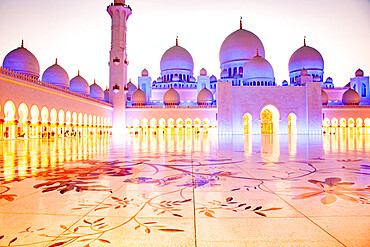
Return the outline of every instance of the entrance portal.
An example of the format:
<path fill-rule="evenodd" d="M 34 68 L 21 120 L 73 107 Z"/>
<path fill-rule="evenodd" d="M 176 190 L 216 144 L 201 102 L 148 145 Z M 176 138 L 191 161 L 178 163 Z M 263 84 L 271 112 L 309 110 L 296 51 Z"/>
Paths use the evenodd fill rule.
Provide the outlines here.
<path fill-rule="evenodd" d="M 273 134 L 273 125 L 272 112 L 268 109 L 266 109 L 262 111 L 261 116 L 261 134 Z"/>

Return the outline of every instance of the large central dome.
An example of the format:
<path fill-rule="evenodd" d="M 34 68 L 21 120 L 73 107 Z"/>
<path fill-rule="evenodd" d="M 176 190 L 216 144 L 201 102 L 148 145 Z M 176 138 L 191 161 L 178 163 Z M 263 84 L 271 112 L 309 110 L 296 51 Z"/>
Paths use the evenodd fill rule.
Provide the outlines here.
<path fill-rule="evenodd" d="M 165 72 L 169 70 L 187 70 L 193 73 L 194 65 L 193 59 L 191 55 L 187 50 L 180 46 L 176 45 L 168 49 L 163 55 L 161 59 L 160 65 L 161 73 Z"/>
<path fill-rule="evenodd" d="M 253 33 L 249 31 L 243 29 L 239 29 L 229 35 L 224 41 L 220 49 L 219 58 L 221 66 L 222 65 L 229 62 L 244 60 L 244 61 L 252 59 L 255 55 L 258 48 L 260 56 L 264 58 L 265 57 L 265 53 L 263 45 L 260 39 Z"/>

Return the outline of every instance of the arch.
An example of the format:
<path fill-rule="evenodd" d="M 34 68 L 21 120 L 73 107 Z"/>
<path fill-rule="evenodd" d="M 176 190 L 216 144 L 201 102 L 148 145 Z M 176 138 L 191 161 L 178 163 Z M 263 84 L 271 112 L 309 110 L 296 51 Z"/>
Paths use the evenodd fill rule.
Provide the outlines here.
<path fill-rule="evenodd" d="M 90 127 L 93 123 L 92 116 L 93 115 L 89 114 L 88 119 L 88 125 L 90 125 Z"/>
<path fill-rule="evenodd" d="M 356 127 L 362 127 L 363 126 L 363 122 L 362 118 L 357 118 L 356 121 Z"/>
<path fill-rule="evenodd" d="M 153 117 L 150 121 L 150 126 L 154 128 L 156 128 L 157 124 L 157 120 L 154 118 Z"/>
<path fill-rule="evenodd" d="M 243 67 L 239 67 L 239 74 L 242 75 L 243 75 Z"/>
<path fill-rule="evenodd" d="M 160 127 L 165 127 L 166 123 L 166 122 L 164 118 L 160 118 L 162 119 L 159 119 L 158 123 Z"/>
<path fill-rule="evenodd" d="M 49 112 L 47 107 L 45 105 L 43 108 L 42 106 L 41 113 L 41 122 L 43 123 L 47 123 L 49 118 Z"/>
<path fill-rule="evenodd" d="M 249 113 L 245 113 L 243 117 L 243 126 L 244 134 L 249 134 L 251 133 L 252 121 L 252 115 Z"/>
<path fill-rule="evenodd" d="M 288 116 L 288 133 L 291 134 L 296 134 L 297 132 L 297 128 L 296 121 L 297 123 L 297 118 L 295 113 L 290 113 Z"/>
<path fill-rule="evenodd" d="M 96 125 L 99 126 L 100 126 L 101 122 L 100 124 L 100 119 L 101 119 L 98 115 L 96 118 Z"/>
<path fill-rule="evenodd" d="M 355 122 L 353 118 L 349 118 L 348 121 L 348 127 L 354 127 L 355 123 Z"/>
<path fill-rule="evenodd" d="M 50 112 L 50 121 L 52 124 L 56 124 L 57 120 L 57 112 L 55 108 L 52 108 Z"/>
<path fill-rule="evenodd" d="M 233 69 L 233 74 L 234 76 L 237 75 L 237 68 L 235 66 Z"/>
<path fill-rule="evenodd" d="M 140 126 L 140 122 L 139 119 L 135 118 L 133 121 L 133 127 L 138 128 Z"/>
<path fill-rule="evenodd" d="M 34 104 L 31 108 L 30 114 L 31 118 L 31 123 L 33 124 L 37 124 L 39 116 L 39 110 L 37 106 L 35 105 Z"/>
<path fill-rule="evenodd" d="M 366 84 L 364 83 L 362 83 L 362 97 L 366 97 L 367 95 L 367 91 Z"/>
<path fill-rule="evenodd" d="M 179 127 L 183 127 L 184 126 L 184 122 L 182 118 L 178 118 L 176 121 L 176 125 Z"/>
<path fill-rule="evenodd" d="M 72 117 L 72 121 L 73 125 L 76 125 L 78 121 L 78 117 L 76 112 L 73 112 Z"/>
<path fill-rule="evenodd" d="M 81 112 L 78 114 L 78 125 L 83 125 L 83 116 Z"/>
<path fill-rule="evenodd" d="M 58 117 L 59 124 L 64 124 L 65 119 L 64 115 L 64 112 L 61 108 L 61 110 L 59 110 Z"/>
<path fill-rule="evenodd" d="M 338 127 L 338 119 L 336 118 L 332 118 L 331 122 L 331 126 L 334 127 Z"/>
<path fill-rule="evenodd" d="M 66 124 L 71 124 L 72 119 L 71 112 L 68 110 L 66 113 L 66 119 L 65 117 Z"/>
<path fill-rule="evenodd" d="M 189 118 L 188 117 L 185 121 L 185 125 L 187 126 L 191 126 L 192 124 L 192 120 Z"/>
<path fill-rule="evenodd" d="M 86 113 L 85 113 L 83 117 L 83 122 L 86 127 L 88 124 L 88 117 Z"/>
<path fill-rule="evenodd" d="M 4 106 L 5 122 L 10 122 L 15 120 L 16 107 L 15 106 L 13 102 L 11 101 L 7 101 Z"/>
<path fill-rule="evenodd" d="M 210 122 L 209 118 L 204 118 L 202 122 L 204 127 L 209 127 L 210 123 Z"/>
<path fill-rule="evenodd" d="M 347 120 L 344 118 L 340 118 L 339 123 L 340 127 L 346 127 L 347 125 Z"/>
<path fill-rule="evenodd" d="M 19 122 L 23 123 L 23 124 L 27 122 L 28 116 L 28 108 L 26 104 L 25 103 L 21 103 L 18 108 Z"/>
<path fill-rule="evenodd" d="M 261 125 L 261 133 L 264 134 L 278 134 L 279 132 L 279 126 L 280 114 L 278 110 L 275 106 L 271 105 L 266 105 L 262 110 L 260 115 Z"/>
<path fill-rule="evenodd" d="M 144 127 L 148 127 L 148 119 L 144 118 L 143 118 L 141 122 L 141 125 Z"/>
<path fill-rule="evenodd" d="M 330 125 L 330 121 L 329 118 L 325 117 L 323 121 L 323 125 L 324 127 L 328 127 Z"/>
<path fill-rule="evenodd" d="M 169 128 L 170 127 L 174 127 L 175 126 L 175 122 L 173 118 L 169 118 L 167 122 Z"/>
<path fill-rule="evenodd" d="M 195 118 L 194 121 L 194 126 L 200 126 L 201 124 L 201 120 L 199 118 Z"/>
<path fill-rule="evenodd" d="M 365 118 L 364 123 L 365 127 L 370 127 L 370 118 Z"/>

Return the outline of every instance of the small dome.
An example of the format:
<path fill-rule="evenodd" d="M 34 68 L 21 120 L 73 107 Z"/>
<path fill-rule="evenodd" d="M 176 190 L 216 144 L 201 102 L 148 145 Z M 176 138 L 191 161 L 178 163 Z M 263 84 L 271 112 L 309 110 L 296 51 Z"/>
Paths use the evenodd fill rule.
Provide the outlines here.
<path fill-rule="evenodd" d="M 90 92 L 89 96 L 98 100 L 99 100 L 103 101 L 104 99 L 104 93 L 101 87 L 94 81 L 94 84 L 90 85 Z"/>
<path fill-rule="evenodd" d="M 211 91 L 205 87 L 200 91 L 199 92 L 197 98 L 197 103 L 200 105 L 209 105 L 213 103 L 213 95 Z"/>
<path fill-rule="evenodd" d="M 345 105 L 358 105 L 360 102 L 360 97 L 358 93 L 354 90 L 352 89 L 348 89 L 347 91 L 343 93 L 342 99 L 342 103 Z"/>
<path fill-rule="evenodd" d="M 56 86 L 66 88 L 68 89 L 69 87 L 69 77 L 66 71 L 60 66 L 56 63 L 45 70 L 42 76 L 42 81 L 52 84 Z"/>
<path fill-rule="evenodd" d="M 329 83 L 332 84 L 333 83 L 333 79 L 330 77 L 328 77 L 325 82 L 325 83 Z"/>
<path fill-rule="evenodd" d="M 225 69 L 221 72 L 220 77 L 223 78 L 221 79 L 226 78 L 228 77 L 228 73 L 226 69 Z"/>
<path fill-rule="evenodd" d="M 90 93 L 90 89 L 87 81 L 82 77 L 78 74 L 77 76 L 71 79 L 70 84 L 69 90 L 70 90 L 77 93 L 88 96 Z"/>
<path fill-rule="evenodd" d="M 149 74 L 148 70 L 144 69 L 143 71 L 142 69 L 141 75 L 142 77 L 146 77 L 150 75 Z"/>
<path fill-rule="evenodd" d="M 238 29 L 229 35 L 224 41 L 221 46 L 219 54 L 219 59 L 221 65 L 225 63 L 236 61 L 245 60 L 245 61 L 251 59 L 255 56 L 256 50 L 258 49 L 261 56 L 265 57 L 264 47 L 260 39 L 253 33 L 249 31 L 242 29 Z"/>
<path fill-rule="evenodd" d="M 40 67 L 37 58 L 29 51 L 25 48 L 23 46 L 23 40 L 22 42 L 22 46 L 12 51 L 7 54 L 3 61 L 3 68 L 9 69 L 15 72 L 36 78 L 37 79 L 39 78 L 40 74 Z"/>
<path fill-rule="evenodd" d="M 308 76 L 308 72 L 307 69 L 303 68 L 300 72 L 300 75 L 303 76 Z"/>
<path fill-rule="evenodd" d="M 295 51 L 290 58 L 288 66 L 289 68 L 289 73 L 290 73 L 302 70 L 304 67 L 308 70 L 323 70 L 324 68 L 324 61 L 320 53 L 315 49 L 311 47 L 307 46 L 304 45 Z"/>
<path fill-rule="evenodd" d="M 327 105 L 328 101 L 328 97 L 327 93 L 323 90 L 321 90 L 322 101 L 322 105 Z"/>
<path fill-rule="evenodd" d="M 320 76 L 316 75 L 313 79 L 314 82 L 320 82 L 321 80 Z"/>
<path fill-rule="evenodd" d="M 193 77 L 191 77 L 189 81 L 192 82 L 196 82 L 196 79 Z"/>
<path fill-rule="evenodd" d="M 168 49 L 163 55 L 160 62 L 160 66 L 161 72 L 164 72 L 168 70 L 187 70 L 193 73 L 194 65 L 193 59 L 191 55 L 187 50 L 180 46 L 176 45 Z"/>
<path fill-rule="evenodd" d="M 360 77 L 364 76 L 364 72 L 360 69 L 358 69 L 355 74 L 356 77 Z"/>
<path fill-rule="evenodd" d="M 210 82 L 216 82 L 217 80 L 217 79 L 213 74 L 210 78 Z"/>
<path fill-rule="evenodd" d="M 257 80 L 270 81 L 274 81 L 274 73 L 273 69 L 271 65 L 267 60 L 260 56 L 256 56 L 252 59 L 245 65 L 244 70 L 244 80 Z"/>
<path fill-rule="evenodd" d="M 164 95 L 164 104 L 167 105 L 179 105 L 180 103 L 180 96 L 178 92 L 176 90 L 171 87 Z"/>
<path fill-rule="evenodd" d="M 207 76 L 207 72 L 203 67 L 200 71 L 200 76 Z"/>
<path fill-rule="evenodd" d="M 130 94 L 131 94 L 136 90 L 137 90 L 136 84 L 135 86 L 130 80 L 127 84 L 128 92 Z"/>
<path fill-rule="evenodd" d="M 163 82 L 163 79 L 159 77 L 157 80 L 158 84 L 159 83 Z"/>
<path fill-rule="evenodd" d="M 109 89 L 107 86 L 107 88 L 104 92 L 104 100 L 105 102 L 109 102 Z"/>
<path fill-rule="evenodd" d="M 287 81 L 285 80 L 282 82 L 282 86 L 288 86 L 289 85 Z"/>
<path fill-rule="evenodd" d="M 145 105 L 147 102 L 147 98 L 145 93 L 146 92 L 142 91 L 140 88 L 133 92 L 131 100 L 133 105 Z"/>

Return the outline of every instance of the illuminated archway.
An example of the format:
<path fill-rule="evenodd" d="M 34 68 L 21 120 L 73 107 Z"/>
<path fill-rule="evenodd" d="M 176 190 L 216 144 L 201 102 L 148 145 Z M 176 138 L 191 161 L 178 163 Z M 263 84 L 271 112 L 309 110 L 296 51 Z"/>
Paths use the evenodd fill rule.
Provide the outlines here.
<path fill-rule="evenodd" d="M 154 118 L 153 117 L 150 121 L 150 127 L 152 128 L 156 128 L 157 126 L 157 120 Z"/>
<path fill-rule="evenodd" d="M 195 118 L 194 121 L 194 128 L 195 134 L 199 134 L 200 133 L 201 121 L 199 118 Z"/>
<path fill-rule="evenodd" d="M 28 108 L 26 104 L 25 103 L 21 103 L 18 108 L 19 120 L 20 123 L 25 124 L 26 124 L 28 116 Z"/>
<path fill-rule="evenodd" d="M 275 106 L 271 105 L 267 105 L 262 109 L 260 117 L 261 119 L 261 133 L 264 134 L 278 134 L 279 132 L 279 123 L 280 115 L 278 110 Z"/>
<path fill-rule="evenodd" d="M 4 119 L 6 123 L 9 123 L 15 120 L 15 108 L 16 110 L 14 103 L 11 101 L 7 101 L 4 106 L 4 109 L 5 119 Z"/>
<path fill-rule="evenodd" d="M 362 118 L 357 118 L 356 121 L 356 127 L 363 127 L 363 122 Z"/>
<path fill-rule="evenodd" d="M 364 123 L 365 127 L 370 127 L 370 118 L 365 118 Z"/>
<path fill-rule="evenodd" d="M 297 120 L 296 114 L 292 113 L 291 112 L 288 116 L 288 133 L 291 134 L 296 134 L 297 132 L 297 128 L 296 124 Z"/>
<path fill-rule="evenodd" d="M 354 127 L 355 123 L 355 122 L 353 118 L 349 118 L 348 121 L 348 127 Z"/>
<path fill-rule="evenodd" d="M 14 138 L 16 137 L 15 130 L 16 132 L 15 125 L 15 117 L 16 109 L 14 103 L 11 101 L 7 101 L 4 106 L 5 122 L 4 128 L 5 126 L 5 128 L 3 132 L 4 138 Z"/>
<path fill-rule="evenodd" d="M 31 122 L 28 122 L 28 108 L 26 104 L 25 103 L 21 103 L 18 108 L 19 121 L 18 126 L 18 136 L 21 137 L 28 137 L 28 124 Z"/>
<path fill-rule="evenodd" d="M 244 113 L 243 120 L 243 130 L 244 134 L 249 134 L 251 133 L 252 121 L 252 115 L 250 113 L 246 113 L 245 115 Z"/>
<path fill-rule="evenodd" d="M 337 118 L 333 118 L 331 121 L 331 126 L 334 127 L 338 127 L 338 119 Z"/>
<path fill-rule="evenodd" d="M 39 133 L 39 110 L 37 106 L 35 105 L 34 104 L 31 108 L 30 113 L 31 120 L 30 133 L 30 137 L 38 137 Z"/>
<path fill-rule="evenodd" d="M 346 119 L 345 118 L 341 118 L 339 121 L 340 128 L 341 127 L 346 127 L 347 123 Z"/>

